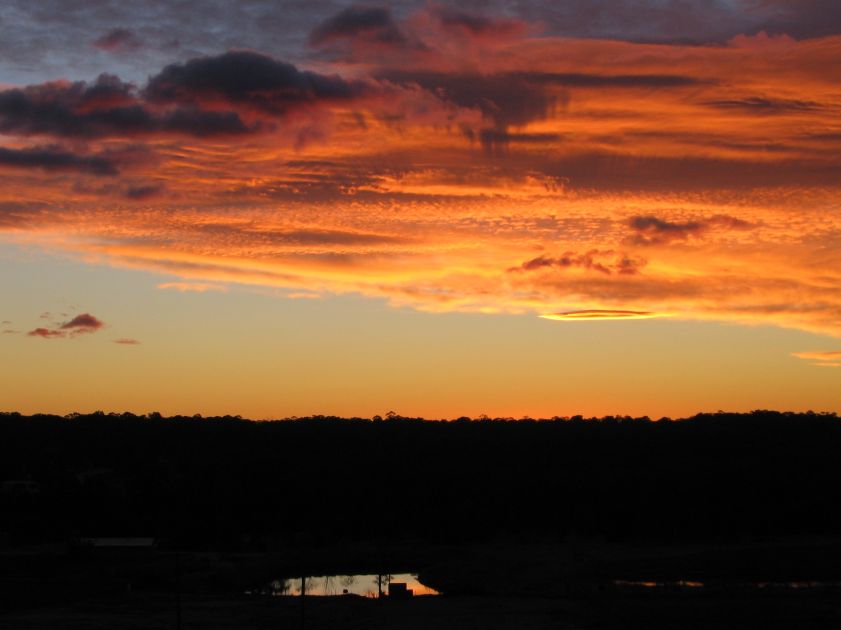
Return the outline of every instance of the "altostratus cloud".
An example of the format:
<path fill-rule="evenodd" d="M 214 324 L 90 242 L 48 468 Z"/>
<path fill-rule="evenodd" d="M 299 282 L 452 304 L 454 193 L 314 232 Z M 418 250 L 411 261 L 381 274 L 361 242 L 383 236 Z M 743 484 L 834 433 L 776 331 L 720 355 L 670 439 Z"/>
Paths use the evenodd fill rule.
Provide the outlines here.
<path fill-rule="evenodd" d="M 325 19 L 310 36 L 307 66 L 256 51 L 231 50 L 153 67 L 137 85 L 112 73 L 0 88 L 1 167 L 6 185 L 0 192 L 0 228 L 4 235 L 75 253 L 86 260 L 175 275 L 169 289 L 188 290 L 240 283 L 278 288 L 283 295 L 356 293 L 423 310 L 559 314 L 562 320 L 643 317 L 665 313 L 676 317 L 786 326 L 841 336 L 841 221 L 837 209 L 841 183 L 838 37 L 805 42 L 755 35 L 707 47 L 535 36 L 532 26 L 509 16 L 470 14 L 430 5 L 419 14 L 358 7 Z M 40 337 L 69 331 L 46 323 Z M 124 22 L 94 28 L 99 35 Z"/>

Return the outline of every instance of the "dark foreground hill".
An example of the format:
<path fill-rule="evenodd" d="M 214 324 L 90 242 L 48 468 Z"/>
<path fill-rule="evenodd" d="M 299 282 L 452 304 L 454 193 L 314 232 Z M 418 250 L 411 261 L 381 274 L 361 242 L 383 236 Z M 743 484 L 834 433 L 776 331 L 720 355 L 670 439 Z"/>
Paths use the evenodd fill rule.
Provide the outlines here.
<path fill-rule="evenodd" d="M 80 537 L 139 536 L 156 538 L 161 547 L 258 551 L 293 542 L 303 544 L 413 541 L 446 544 L 506 539 L 535 540 L 585 538 L 617 542 L 694 542 L 759 541 L 786 536 L 835 536 L 841 533 L 841 421 L 833 414 L 758 412 L 747 414 L 704 414 L 680 421 L 621 418 L 590 419 L 425 421 L 391 416 L 383 420 L 316 418 L 256 423 L 236 418 L 200 418 L 93 414 L 65 417 L 0 413 L 0 544 L 69 541 Z"/>

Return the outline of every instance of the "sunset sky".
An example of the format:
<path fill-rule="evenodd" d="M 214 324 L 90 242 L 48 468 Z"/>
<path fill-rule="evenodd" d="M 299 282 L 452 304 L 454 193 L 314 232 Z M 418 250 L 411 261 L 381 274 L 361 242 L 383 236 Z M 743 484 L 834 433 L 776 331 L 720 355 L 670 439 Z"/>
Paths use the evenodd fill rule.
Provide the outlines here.
<path fill-rule="evenodd" d="M 686 415 L 701 411 L 763 409 L 841 411 L 841 3 L 831 0 L 539 0 L 383 3 L 189 0 L 148 3 L 5 0 L 0 12 L 0 410 L 61 413 L 93 410 L 280 417 L 320 414 L 368 417 L 391 410 L 410 416 Z"/>

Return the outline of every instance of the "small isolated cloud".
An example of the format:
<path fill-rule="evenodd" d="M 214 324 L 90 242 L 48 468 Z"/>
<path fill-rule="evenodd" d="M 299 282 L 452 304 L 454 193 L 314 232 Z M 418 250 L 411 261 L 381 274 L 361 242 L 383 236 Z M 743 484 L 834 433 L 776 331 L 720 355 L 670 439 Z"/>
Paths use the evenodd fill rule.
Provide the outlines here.
<path fill-rule="evenodd" d="M 118 53 L 122 53 L 135 51 L 142 47 L 142 42 L 134 31 L 124 28 L 115 28 L 92 43 L 95 47 L 108 52 Z"/>
<path fill-rule="evenodd" d="M 176 290 L 182 292 L 195 292 L 202 293 L 211 291 L 222 292 L 227 292 L 229 287 L 222 285 L 211 283 L 185 282 L 169 282 L 156 285 L 158 289 L 169 290 Z"/>
<path fill-rule="evenodd" d="M 105 326 L 104 322 L 88 313 L 83 313 L 60 325 L 54 328 L 39 327 L 32 330 L 27 333 L 28 336 L 39 337 L 46 339 L 73 337 L 78 335 L 96 332 Z M 42 313 L 41 319 L 51 319 L 51 313 Z"/>
<path fill-rule="evenodd" d="M 140 341 L 132 338 L 120 338 L 114 340 L 114 343 L 122 345 L 140 345 L 141 343 Z"/>
<path fill-rule="evenodd" d="M 2 332 L 2 334 L 17 334 L 19 331 L 11 329 L 4 329 Z"/>
<path fill-rule="evenodd" d="M 100 329 L 104 326 L 103 322 L 95 317 L 87 313 L 83 313 L 75 317 L 69 321 L 61 325 L 60 329 L 72 332 L 73 333 L 81 333 L 94 332 Z"/>
<path fill-rule="evenodd" d="M 841 351 L 808 351 L 804 352 L 799 352 L 791 353 L 794 357 L 805 360 L 812 361 L 812 365 L 822 367 L 841 367 Z"/>
<path fill-rule="evenodd" d="M 0 322 L 0 325 L 11 325 L 12 323 L 12 321 L 10 320 L 2 320 L 4 321 Z"/>
<path fill-rule="evenodd" d="M 49 329 L 43 327 L 39 327 L 32 330 L 27 333 L 28 336 L 36 337 L 40 337 L 45 339 L 58 338 L 65 337 L 67 333 L 63 331 L 59 330 L 55 330 Z"/>
<path fill-rule="evenodd" d="M 632 319 L 648 319 L 664 316 L 661 314 L 644 311 L 620 310 L 609 310 L 593 309 L 541 315 L 540 318 L 559 321 L 582 321 L 605 320 Z"/>

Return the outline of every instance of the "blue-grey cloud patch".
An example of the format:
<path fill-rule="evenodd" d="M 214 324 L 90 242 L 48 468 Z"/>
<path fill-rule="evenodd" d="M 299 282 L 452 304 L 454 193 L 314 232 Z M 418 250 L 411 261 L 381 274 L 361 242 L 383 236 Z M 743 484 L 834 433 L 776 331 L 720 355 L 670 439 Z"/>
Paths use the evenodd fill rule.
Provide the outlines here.
<path fill-rule="evenodd" d="M 338 40 L 352 40 L 361 38 L 371 42 L 375 42 L 386 45 L 400 47 L 407 45 L 408 41 L 393 18 L 390 9 L 383 7 L 373 7 L 350 6 L 324 21 L 311 32 L 309 38 L 309 44 L 316 47 L 325 45 Z"/>
<path fill-rule="evenodd" d="M 93 41 L 93 46 L 102 50 L 115 53 L 122 53 L 135 52 L 144 45 L 138 36 L 133 30 L 125 28 L 116 28 Z"/>

